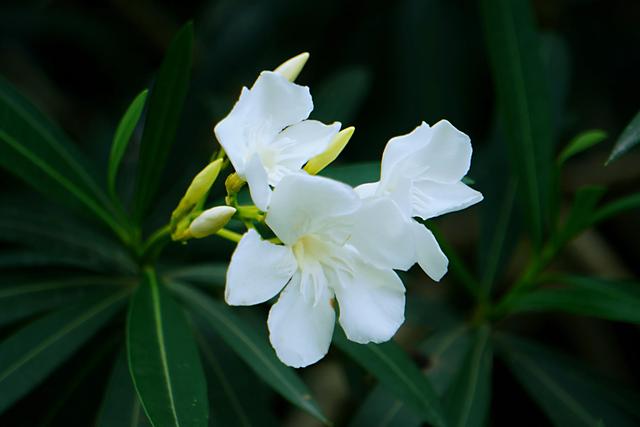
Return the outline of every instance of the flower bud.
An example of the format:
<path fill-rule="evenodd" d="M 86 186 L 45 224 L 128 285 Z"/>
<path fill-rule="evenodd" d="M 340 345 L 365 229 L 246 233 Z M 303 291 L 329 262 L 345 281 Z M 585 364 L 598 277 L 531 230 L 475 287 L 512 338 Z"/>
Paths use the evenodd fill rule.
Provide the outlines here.
<path fill-rule="evenodd" d="M 191 211 L 204 196 L 205 198 L 209 190 L 217 178 L 222 166 L 222 159 L 217 159 L 209 164 L 195 176 L 180 202 L 172 214 L 172 222 L 175 223 L 191 212 Z"/>
<path fill-rule="evenodd" d="M 202 238 L 215 233 L 225 226 L 236 212 L 235 208 L 228 206 L 217 206 L 204 211 L 196 218 L 191 223 L 188 232 L 189 237 Z"/>
<path fill-rule="evenodd" d="M 286 61 L 276 68 L 274 71 L 282 75 L 292 82 L 295 80 L 302 70 L 306 63 L 309 57 L 309 52 L 304 52 Z"/>
<path fill-rule="evenodd" d="M 345 147 L 356 129 L 353 127 L 349 127 L 339 132 L 334 138 L 326 150 L 308 161 L 304 168 L 305 171 L 311 175 L 315 175 L 335 160 Z"/>
<path fill-rule="evenodd" d="M 244 185 L 246 181 L 240 177 L 237 173 L 232 173 L 226 178 L 225 183 L 226 190 L 228 194 L 233 194 L 237 193 L 241 190 Z"/>

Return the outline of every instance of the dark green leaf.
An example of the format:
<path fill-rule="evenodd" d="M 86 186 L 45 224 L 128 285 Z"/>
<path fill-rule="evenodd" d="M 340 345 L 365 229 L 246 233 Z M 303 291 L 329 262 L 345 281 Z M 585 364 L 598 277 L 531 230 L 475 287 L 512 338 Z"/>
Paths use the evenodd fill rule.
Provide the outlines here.
<path fill-rule="evenodd" d="M 343 332 L 337 329 L 334 335 L 334 343 L 342 350 L 373 375 L 391 392 L 413 410 L 424 420 L 438 426 L 447 425 L 442 410 L 440 399 L 428 380 L 415 365 L 403 350 L 393 342 L 388 342 L 380 345 L 372 344 L 362 345 L 348 341 Z"/>
<path fill-rule="evenodd" d="M 151 203 L 158 189 L 163 169 L 172 145 L 175 139 L 184 101 L 186 97 L 191 69 L 193 38 L 193 24 L 189 21 L 175 36 L 168 49 L 149 97 L 148 110 L 141 142 L 135 194 L 134 215 L 138 220 L 142 219 Z"/>
<path fill-rule="evenodd" d="M 567 41 L 559 34 L 544 31 L 539 36 L 539 42 L 544 73 L 544 79 L 549 90 L 554 132 L 556 139 L 556 144 L 559 139 L 557 136 L 562 134 L 567 124 L 567 99 L 570 88 L 571 72 L 571 59 L 570 50 Z"/>
<path fill-rule="evenodd" d="M 581 133 L 572 139 L 562 152 L 558 155 L 558 163 L 561 165 L 567 160 L 572 157 L 603 141 L 607 138 L 607 134 L 601 130 L 590 130 Z"/>
<path fill-rule="evenodd" d="M 532 239 L 537 247 L 541 244 L 544 230 L 549 221 L 549 207 L 551 183 L 552 148 L 553 143 L 550 104 L 547 84 L 539 77 L 543 75 L 542 61 L 540 56 L 539 39 L 535 26 L 529 0 L 481 0 L 485 35 L 498 97 L 512 160 L 512 168 L 518 179 Z"/>
<path fill-rule="evenodd" d="M 640 208 L 640 193 L 637 193 L 624 197 L 609 203 L 597 210 L 592 219 L 592 225 L 608 219 L 625 211 Z"/>
<path fill-rule="evenodd" d="M 312 116 L 319 120 L 328 122 L 337 120 L 345 124 L 352 123 L 368 92 L 371 84 L 371 76 L 367 69 L 362 67 L 348 67 L 340 70 L 336 72 L 319 85 L 314 94 L 314 109 Z"/>
<path fill-rule="evenodd" d="M 456 378 L 452 386 L 448 391 L 445 399 L 447 411 L 451 425 L 464 427 L 469 426 L 483 426 L 486 420 L 491 400 L 491 377 L 493 354 L 490 334 L 492 330 L 487 326 L 483 326 L 474 333 L 472 346 L 467 354 L 461 369 L 457 373 Z"/>
<path fill-rule="evenodd" d="M 134 272 L 137 268 L 130 255 L 121 245 L 83 223 L 71 221 L 69 216 L 58 215 L 51 212 L 35 211 L 28 206 L 4 206 L 0 214 L 0 241 L 11 242 L 28 246 L 39 252 L 59 256 L 63 255 L 85 265 L 87 269 L 102 271 L 111 271 Z"/>
<path fill-rule="evenodd" d="M 401 399 L 398 399 L 383 386 L 379 385 L 369 394 L 349 424 L 349 427 L 419 427 L 422 423 L 421 417 L 408 409 Z"/>
<path fill-rule="evenodd" d="M 583 370 L 578 368 L 577 362 L 531 341 L 501 334 L 496 341 L 496 350 L 525 389 L 540 406 L 555 425 L 564 427 L 579 426 L 597 426 L 600 422 L 612 426 L 630 426 L 638 425 L 629 416 L 607 399 L 601 387 Z"/>
<path fill-rule="evenodd" d="M 627 126 L 619 137 L 607 161 L 607 164 L 618 158 L 640 142 L 640 110 Z"/>
<path fill-rule="evenodd" d="M 126 352 L 124 350 L 119 353 L 113 368 L 96 421 L 96 427 L 108 427 L 121 426 L 136 427 L 149 426 L 149 423 L 143 411 L 132 382 L 128 367 Z"/>
<path fill-rule="evenodd" d="M 143 112 L 148 90 L 146 89 L 136 96 L 121 119 L 116 130 L 111 147 L 108 168 L 108 174 L 107 179 L 109 192 L 114 199 L 116 199 L 116 179 L 118 170 L 123 156 L 133 133 Z"/>
<path fill-rule="evenodd" d="M 168 269 L 163 273 L 163 277 L 168 281 L 173 281 L 184 282 L 212 287 L 224 287 L 226 279 L 226 274 L 228 265 L 225 263 L 210 263 L 206 264 L 198 264 Z"/>
<path fill-rule="evenodd" d="M 124 291 L 99 300 L 92 299 L 56 312 L 37 320 L 18 331 L 0 344 L 0 413 L 37 385 L 87 340 L 116 313 L 128 292 Z"/>
<path fill-rule="evenodd" d="M 191 287 L 175 283 L 172 287 L 178 295 L 206 321 L 208 325 L 216 330 L 222 338 L 254 371 L 260 377 L 275 390 L 292 403 L 304 410 L 323 422 L 328 423 L 305 385 L 291 368 L 287 367 L 278 359 L 265 336 L 261 336 L 257 330 L 237 316 L 226 306 L 210 298 L 205 294 Z"/>
<path fill-rule="evenodd" d="M 361 184 L 378 181 L 380 178 L 380 162 L 363 162 L 354 164 L 330 166 L 323 170 L 320 174 L 327 177 L 343 182 L 354 187 Z"/>
<path fill-rule="evenodd" d="M 591 226 L 595 215 L 596 206 L 606 191 L 603 187 L 585 187 L 578 190 L 576 194 L 570 211 L 564 224 L 559 232 L 554 237 L 554 246 L 560 247 L 580 233 Z"/>
<path fill-rule="evenodd" d="M 126 234 L 121 224 L 122 218 L 116 216 L 105 193 L 97 184 L 85 168 L 87 162 L 63 133 L 25 99 L 4 79 L 0 78 L 0 165 L 24 180 L 37 190 L 73 206 L 82 206 L 90 211 L 108 225 L 122 237 Z"/>
<path fill-rule="evenodd" d="M 247 375 L 247 366 L 220 338 L 206 321 L 201 317 L 193 316 L 200 333 L 197 334 L 209 387 L 210 411 L 210 426 L 275 426 L 281 424 L 276 421 L 269 408 L 269 392 L 256 376 Z"/>
<path fill-rule="evenodd" d="M 517 296 L 509 305 L 512 312 L 526 312 L 563 311 L 571 313 L 617 321 L 640 323 L 640 283 L 608 280 L 588 277 L 568 276 L 558 276 L 547 280 L 556 286 L 538 289 Z"/>
<path fill-rule="evenodd" d="M 134 384 L 145 412 L 155 427 L 174 426 L 206 427 L 208 423 L 208 403 L 205 377 L 192 331 L 181 309 L 168 292 L 163 284 L 159 283 L 154 270 L 147 268 L 144 272 L 144 279 L 132 299 L 127 324 L 127 345 L 129 365 Z"/>
<path fill-rule="evenodd" d="M 7 324 L 50 309 L 68 304 L 87 297 L 113 293 L 114 288 L 122 283 L 122 279 L 103 277 L 90 276 L 86 277 L 68 278 L 56 280 L 12 284 L 6 283 L 0 284 L 0 325 Z"/>

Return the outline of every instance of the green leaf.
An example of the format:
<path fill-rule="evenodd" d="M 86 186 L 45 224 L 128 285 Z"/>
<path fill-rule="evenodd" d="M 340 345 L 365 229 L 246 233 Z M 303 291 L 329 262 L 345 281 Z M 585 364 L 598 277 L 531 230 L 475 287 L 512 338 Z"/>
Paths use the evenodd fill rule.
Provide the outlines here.
<path fill-rule="evenodd" d="M 383 386 L 379 385 L 369 394 L 350 423 L 348 427 L 418 427 L 423 424 L 421 418 L 406 407 L 402 400 L 397 398 Z"/>
<path fill-rule="evenodd" d="M 197 334 L 198 339 L 208 380 L 211 418 L 210 425 L 221 426 L 275 426 L 280 424 L 271 413 L 269 407 L 271 402 L 268 398 L 271 391 L 255 376 L 247 375 L 247 367 L 219 337 L 203 318 L 192 316 L 197 322 L 197 327 L 202 333 Z"/>
<path fill-rule="evenodd" d="M 607 399 L 602 386 L 595 381 L 583 370 L 579 368 L 577 362 L 563 355 L 554 352 L 534 342 L 502 334 L 496 340 L 496 349 L 501 357 L 521 384 L 547 415 L 554 425 L 563 427 L 580 426 L 597 426 L 600 422 L 612 426 L 630 426 L 638 425 L 629 416 Z"/>
<path fill-rule="evenodd" d="M 374 182 L 380 180 L 380 162 L 363 162 L 345 165 L 329 166 L 319 173 L 319 174 L 327 177 L 343 182 L 354 187 L 364 183 Z"/>
<path fill-rule="evenodd" d="M 207 426 L 209 412 L 205 377 L 192 331 L 181 309 L 168 292 L 163 284 L 159 283 L 154 270 L 147 268 L 144 272 L 144 279 L 132 299 L 127 322 L 127 345 L 129 365 L 134 384 L 145 412 L 155 427 L 174 426 Z"/>
<path fill-rule="evenodd" d="M 137 267 L 130 255 L 121 245 L 83 223 L 76 221 L 72 221 L 70 217 L 40 210 L 31 209 L 28 205 L 9 205 L 6 201 L 0 203 L 7 203 L 0 212 L 0 241 L 11 242 L 30 247 L 39 252 L 59 256 L 63 255 L 84 264 L 86 268 L 101 271 L 117 271 L 130 273 L 136 271 Z"/>
<path fill-rule="evenodd" d="M 621 156 L 640 142 L 640 110 L 627 126 L 619 137 L 606 163 L 607 165 Z"/>
<path fill-rule="evenodd" d="M 56 312 L 37 320 L 18 331 L 0 344 L 0 413 L 36 386 L 50 373 L 70 356 L 116 313 L 129 290 L 96 301 L 92 299 Z"/>
<path fill-rule="evenodd" d="M 375 377 L 391 392 L 425 420 L 436 426 L 443 426 L 447 425 L 441 405 L 440 399 L 428 380 L 415 365 L 403 350 L 393 342 L 376 345 L 372 344 L 363 345 L 350 342 L 341 330 L 337 328 L 333 340 L 336 345 Z"/>
<path fill-rule="evenodd" d="M 553 137 L 548 87 L 540 76 L 544 76 L 538 38 L 529 0 L 481 0 L 485 36 L 490 58 L 496 90 L 506 132 L 506 137 L 512 160 L 512 168 L 518 180 L 532 240 L 536 246 L 540 246 L 545 228 L 548 224 L 550 214 L 549 210 Z"/>
<path fill-rule="evenodd" d="M 562 275 L 545 280 L 556 286 L 543 288 L 519 295 L 509 303 L 510 312 L 533 312 L 560 311 L 618 321 L 640 323 L 640 282 L 615 281 L 588 277 L 570 276 Z"/>
<path fill-rule="evenodd" d="M 597 210 L 592 218 L 591 226 L 617 215 L 625 211 L 640 208 L 640 192 L 639 192 L 611 202 L 603 206 Z"/>
<path fill-rule="evenodd" d="M 139 400 L 136 394 L 128 367 L 126 352 L 124 349 L 119 354 L 114 365 L 110 378 L 105 391 L 103 400 L 95 423 L 96 427 L 109 427 L 118 426 L 141 427 L 150 425 L 143 411 Z"/>
<path fill-rule="evenodd" d="M 171 42 L 159 71 L 153 88 L 149 97 L 148 110 L 141 142 L 135 193 L 134 216 L 137 220 L 141 220 L 151 203 L 159 187 L 162 172 L 172 145 L 175 139 L 183 105 L 186 97 L 190 75 L 192 59 L 193 34 L 193 25 L 190 21 L 182 27 Z"/>
<path fill-rule="evenodd" d="M 83 277 L 67 278 L 56 280 L 47 280 L 43 281 L 0 285 L 0 325 L 4 325 L 59 306 L 67 305 L 80 299 L 85 299 L 89 296 L 103 295 L 109 293 L 113 293 L 114 287 L 121 283 L 123 279 L 93 276 Z"/>
<path fill-rule="evenodd" d="M 344 124 L 351 123 L 355 118 L 371 86 L 371 74 L 366 68 L 355 66 L 341 69 L 330 76 L 320 84 L 314 94 L 314 110 L 311 117 L 327 122 L 336 120 L 340 121 Z"/>
<path fill-rule="evenodd" d="M 484 426 L 489 410 L 491 399 L 491 375 L 493 354 L 490 334 L 492 330 L 487 326 L 483 326 L 474 333 L 472 345 L 456 378 L 445 399 L 447 411 L 451 426 Z"/>
<path fill-rule="evenodd" d="M 606 191 L 604 187 L 583 187 L 577 191 L 570 211 L 561 229 L 553 238 L 553 244 L 558 248 L 565 244 L 577 235 L 592 225 L 595 215 L 596 206 Z"/>
<path fill-rule="evenodd" d="M 601 130 L 590 130 L 581 133 L 572 139 L 562 152 L 558 155 L 558 164 L 562 165 L 570 158 L 578 154 L 603 141 L 607 138 L 607 134 Z"/>
<path fill-rule="evenodd" d="M 0 166 L 5 168 L 25 181 L 38 191 L 74 207 L 81 206 L 87 209 L 109 226 L 124 239 L 126 233 L 122 224 L 124 220 L 112 206 L 103 189 L 99 187 L 85 168 L 87 161 L 61 131 L 23 97 L 5 80 L 0 77 Z"/>
<path fill-rule="evenodd" d="M 197 264 L 180 267 L 171 268 L 164 271 L 162 275 L 168 283 L 170 281 L 184 282 L 211 287 L 224 287 L 226 280 L 226 275 L 228 264 L 224 263 L 208 263 L 206 264 Z"/>
<path fill-rule="evenodd" d="M 142 114 L 147 96 L 148 91 L 146 88 L 136 96 L 121 119 L 114 135 L 109 158 L 107 182 L 109 191 L 113 199 L 117 199 L 116 192 L 116 179 L 118 170 L 122 159 L 132 135 Z"/>
<path fill-rule="evenodd" d="M 306 386 L 294 372 L 291 368 L 287 367 L 278 359 L 265 336 L 260 335 L 258 330 L 246 323 L 226 306 L 212 299 L 205 294 L 189 286 L 173 283 L 172 288 L 196 313 L 204 319 L 211 328 L 215 329 L 222 338 L 249 366 L 254 372 L 275 390 L 292 403 L 315 417 L 327 425 L 328 421 L 321 412 Z"/>

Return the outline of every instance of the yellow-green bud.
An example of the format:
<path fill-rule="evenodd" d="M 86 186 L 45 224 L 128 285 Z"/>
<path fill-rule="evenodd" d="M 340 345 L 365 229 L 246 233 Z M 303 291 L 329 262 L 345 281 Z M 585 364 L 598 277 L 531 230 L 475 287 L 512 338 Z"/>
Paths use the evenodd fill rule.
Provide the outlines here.
<path fill-rule="evenodd" d="M 235 208 L 228 206 L 217 206 L 204 211 L 196 218 L 190 224 L 188 232 L 189 237 L 202 238 L 215 233 L 225 226 L 236 212 Z"/>
<path fill-rule="evenodd" d="M 309 57 L 309 52 L 304 52 L 286 61 L 276 68 L 274 71 L 286 77 L 289 81 L 294 82 L 297 77 L 300 73 L 305 65 Z"/>
<path fill-rule="evenodd" d="M 226 178 L 225 183 L 226 190 L 228 194 L 235 194 L 239 192 L 242 188 L 246 182 L 245 180 L 240 177 L 237 173 L 232 173 Z"/>
<path fill-rule="evenodd" d="M 172 222 L 176 222 L 189 213 L 207 193 L 217 178 L 221 168 L 223 160 L 221 159 L 217 159 L 209 164 L 195 176 L 180 202 L 172 214 Z"/>
<path fill-rule="evenodd" d="M 345 147 L 356 129 L 353 127 L 349 127 L 339 132 L 334 138 L 326 150 L 308 161 L 304 168 L 305 171 L 311 175 L 315 175 L 335 160 Z"/>

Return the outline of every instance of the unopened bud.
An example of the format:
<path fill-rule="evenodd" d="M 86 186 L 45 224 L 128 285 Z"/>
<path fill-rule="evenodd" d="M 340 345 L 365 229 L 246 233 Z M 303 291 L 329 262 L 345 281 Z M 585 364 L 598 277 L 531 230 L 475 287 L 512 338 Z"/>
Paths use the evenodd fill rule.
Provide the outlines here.
<path fill-rule="evenodd" d="M 237 173 L 232 173 L 226 178 L 225 183 L 226 190 L 228 194 L 234 194 L 239 192 L 242 188 L 246 182 L 245 180 L 240 177 Z"/>
<path fill-rule="evenodd" d="M 304 52 L 286 61 L 276 68 L 274 71 L 282 75 L 290 81 L 293 82 L 298 76 L 302 70 L 306 63 L 309 57 L 309 52 Z"/>
<path fill-rule="evenodd" d="M 225 226 L 236 212 L 235 208 L 228 206 L 217 206 L 204 211 L 196 218 L 191 222 L 188 233 L 190 237 L 201 238 L 208 236 L 215 233 Z"/>
<path fill-rule="evenodd" d="M 221 159 L 217 159 L 209 164 L 195 176 L 177 207 L 172 214 L 172 222 L 178 221 L 183 217 L 191 212 L 191 211 L 203 197 L 205 197 L 213 184 L 217 178 L 221 168 L 223 160 Z"/>
<path fill-rule="evenodd" d="M 336 159 L 346 146 L 355 130 L 355 127 L 349 127 L 344 129 L 337 134 L 331 142 L 326 150 L 322 153 L 309 160 L 303 169 L 311 175 L 316 175 L 322 170 Z"/>

